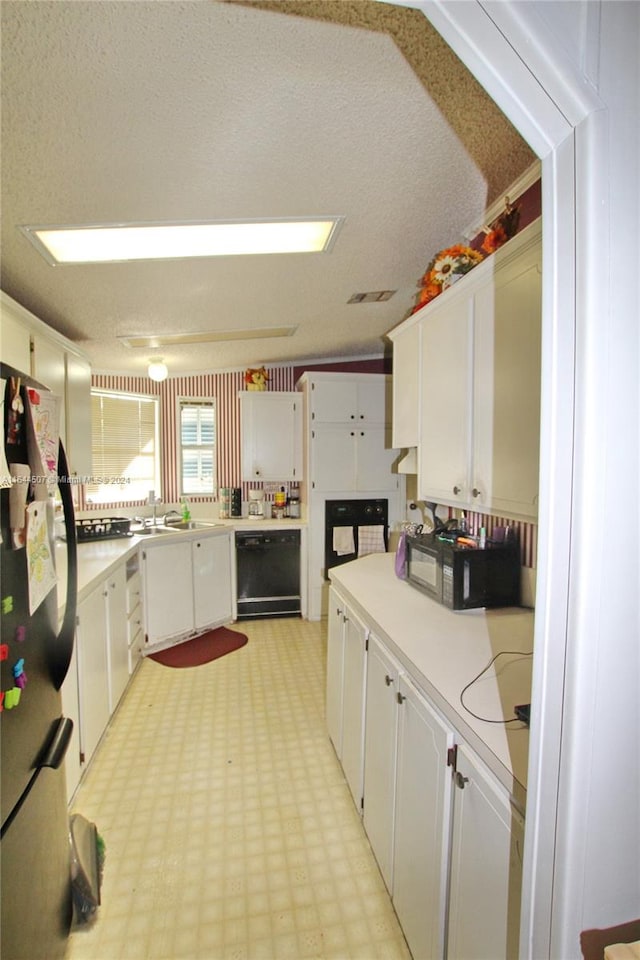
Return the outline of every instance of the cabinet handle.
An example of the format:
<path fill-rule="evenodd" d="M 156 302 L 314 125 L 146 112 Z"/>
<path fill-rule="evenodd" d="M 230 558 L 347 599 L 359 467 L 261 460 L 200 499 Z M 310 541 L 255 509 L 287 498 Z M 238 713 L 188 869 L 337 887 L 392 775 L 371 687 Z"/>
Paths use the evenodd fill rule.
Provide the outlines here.
<path fill-rule="evenodd" d="M 458 495 L 461 491 L 461 488 L 456 485 L 453 487 L 453 491 L 454 495 Z"/>
<path fill-rule="evenodd" d="M 350 434 L 352 437 L 355 436 L 355 432 L 353 431 L 351 431 Z"/>
<path fill-rule="evenodd" d="M 479 496 L 480 496 L 480 490 L 475 487 L 472 490 L 472 495 L 475 499 L 476 498 Z"/>
<path fill-rule="evenodd" d="M 354 420 L 355 419 L 355 415 L 353 414 L 351 414 L 350 417 L 351 420 Z"/>
<path fill-rule="evenodd" d="M 385 674 L 385 682 L 387 686 L 390 686 L 393 682 L 393 678 L 391 677 L 387 674 L 386 676 Z"/>
<path fill-rule="evenodd" d="M 344 613 L 343 615 L 343 623 L 344 623 L 348 622 L 349 618 Z"/>
<path fill-rule="evenodd" d="M 406 696 L 398 692 L 396 696 L 396 697 L 398 704 L 402 705 L 402 703 L 406 700 Z"/>
<path fill-rule="evenodd" d="M 364 418 L 364 414 L 360 414 L 360 419 L 363 420 Z"/>
<path fill-rule="evenodd" d="M 465 784 L 469 782 L 469 778 L 464 776 L 458 771 L 456 771 L 454 777 L 456 786 L 460 789 L 464 789 Z"/>
<path fill-rule="evenodd" d="M 364 431 L 361 431 L 360 434 L 360 436 L 364 436 L 365 435 Z"/>

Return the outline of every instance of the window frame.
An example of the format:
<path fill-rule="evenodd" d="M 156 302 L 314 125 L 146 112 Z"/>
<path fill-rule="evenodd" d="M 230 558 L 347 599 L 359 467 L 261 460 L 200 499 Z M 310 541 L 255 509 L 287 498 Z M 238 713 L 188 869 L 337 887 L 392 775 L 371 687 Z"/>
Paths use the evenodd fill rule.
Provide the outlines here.
<path fill-rule="evenodd" d="M 106 397 L 111 397 L 119 400 L 150 403 L 154 412 L 154 448 L 153 452 L 154 472 L 155 479 L 149 482 L 148 490 L 155 490 L 156 497 L 160 497 L 162 493 L 161 416 L 161 404 L 157 396 L 137 392 L 97 387 L 91 387 L 91 416 L 93 424 L 93 401 L 95 396 Z M 85 490 L 85 502 L 90 507 L 105 506 L 109 504 L 144 503 L 147 499 L 146 495 L 140 496 L 132 493 L 109 498 L 93 495 L 89 491 L 93 485 L 90 480 L 97 476 L 94 461 L 94 451 L 91 456 L 92 476 L 88 478 Z M 109 488 L 119 492 L 122 485 L 110 484 L 101 484 L 100 488 L 106 493 Z M 95 435 L 91 444 L 95 447 L 96 440 Z"/>
<path fill-rule="evenodd" d="M 177 459 L 178 468 L 177 485 L 179 497 L 216 497 L 218 488 L 217 461 L 218 426 L 217 407 L 216 397 L 190 396 L 177 396 L 176 401 L 176 446 L 178 454 Z M 207 407 L 213 410 L 213 444 L 210 446 L 206 444 L 182 444 L 182 410 L 188 407 Z M 184 491 L 184 449 L 199 451 L 210 449 L 212 454 L 212 484 L 210 490 Z"/>

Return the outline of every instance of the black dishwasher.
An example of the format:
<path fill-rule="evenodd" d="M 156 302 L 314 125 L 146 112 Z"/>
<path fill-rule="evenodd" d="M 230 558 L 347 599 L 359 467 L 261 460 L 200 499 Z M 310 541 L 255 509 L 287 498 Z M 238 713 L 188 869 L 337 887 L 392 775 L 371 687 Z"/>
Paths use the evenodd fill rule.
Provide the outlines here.
<path fill-rule="evenodd" d="M 276 530 L 260 531 L 241 531 L 235 533 L 237 572 L 237 620 L 301 615 L 300 585 L 300 530 Z"/>

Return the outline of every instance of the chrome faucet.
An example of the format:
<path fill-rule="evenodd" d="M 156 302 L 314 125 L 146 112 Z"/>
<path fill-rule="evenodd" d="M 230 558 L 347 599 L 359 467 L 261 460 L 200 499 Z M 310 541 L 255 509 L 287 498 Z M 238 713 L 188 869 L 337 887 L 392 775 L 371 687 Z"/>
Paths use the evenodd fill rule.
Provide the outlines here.
<path fill-rule="evenodd" d="M 161 502 L 159 497 L 156 497 L 154 491 L 150 491 L 148 498 L 148 504 L 153 506 L 153 511 L 152 526 L 157 526 L 157 505 Z"/>
<path fill-rule="evenodd" d="M 163 518 L 162 521 L 164 525 L 167 525 L 169 518 L 174 517 L 179 520 L 181 519 L 181 515 L 176 509 L 172 509 L 166 513 Z"/>

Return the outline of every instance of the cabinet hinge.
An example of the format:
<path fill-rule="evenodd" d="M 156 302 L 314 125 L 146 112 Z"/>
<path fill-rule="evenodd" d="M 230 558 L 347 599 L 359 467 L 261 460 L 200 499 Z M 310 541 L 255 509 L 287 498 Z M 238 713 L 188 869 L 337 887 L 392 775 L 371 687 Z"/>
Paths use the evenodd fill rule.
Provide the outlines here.
<path fill-rule="evenodd" d="M 368 652 L 369 648 L 369 635 L 367 635 L 365 641 L 365 652 Z"/>
<path fill-rule="evenodd" d="M 456 770 L 457 758 L 457 744 L 447 749 L 447 766 L 451 766 L 454 773 Z"/>
<path fill-rule="evenodd" d="M 361 797 L 360 806 L 362 812 L 364 812 L 364 797 L 365 796 Z"/>
<path fill-rule="evenodd" d="M 82 751 L 80 751 L 79 756 L 79 760 L 82 765 L 85 761 L 85 753 Z"/>

